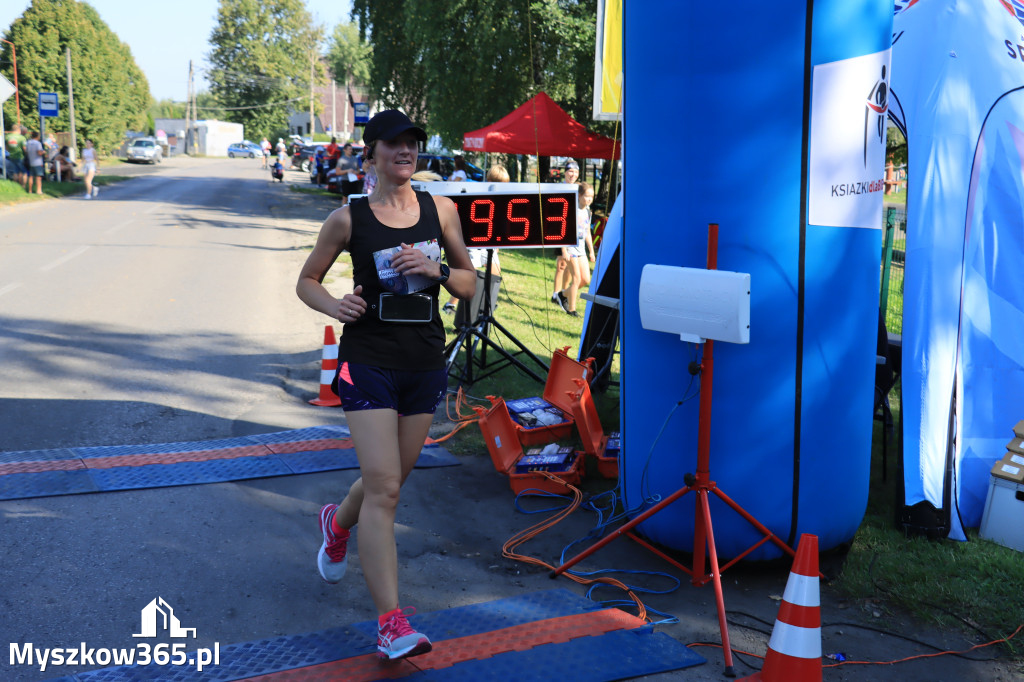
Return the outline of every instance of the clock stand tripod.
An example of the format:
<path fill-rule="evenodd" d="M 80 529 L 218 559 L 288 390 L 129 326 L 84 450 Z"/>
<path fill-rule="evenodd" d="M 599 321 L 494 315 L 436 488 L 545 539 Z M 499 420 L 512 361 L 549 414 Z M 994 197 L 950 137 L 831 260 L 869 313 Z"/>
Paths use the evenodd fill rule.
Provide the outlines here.
<path fill-rule="evenodd" d="M 491 293 L 492 281 L 491 266 L 494 249 L 488 249 L 484 279 L 482 301 L 479 307 L 473 305 L 466 317 L 470 319 L 475 312 L 476 318 L 468 322 L 460 323 L 457 328 L 458 335 L 445 347 L 446 367 L 450 376 L 467 385 L 491 375 L 512 364 L 540 383 L 544 383 L 545 379 L 519 358 L 525 355 L 546 373 L 549 367 L 494 318 Z M 504 335 L 518 350 L 510 351 L 492 338 L 492 329 Z M 488 347 L 501 358 L 487 360 Z M 457 362 L 460 350 L 465 351 L 461 362 Z M 462 305 L 470 305 L 463 301 Z"/>

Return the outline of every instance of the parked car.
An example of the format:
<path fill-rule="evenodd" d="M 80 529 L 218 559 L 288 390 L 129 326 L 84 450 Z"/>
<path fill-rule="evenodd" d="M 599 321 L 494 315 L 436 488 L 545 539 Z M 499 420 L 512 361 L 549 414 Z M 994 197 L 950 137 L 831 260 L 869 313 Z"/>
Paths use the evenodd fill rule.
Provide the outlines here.
<path fill-rule="evenodd" d="M 228 157 L 231 158 L 238 156 L 253 158 L 264 156 L 260 145 L 244 139 L 244 141 L 230 145 L 228 148 Z"/>
<path fill-rule="evenodd" d="M 297 168 L 304 172 L 309 172 L 310 168 L 313 164 L 313 160 L 317 147 L 323 145 L 302 145 L 292 155 L 293 162 L 291 166 Z"/>
<path fill-rule="evenodd" d="M 305 138 L 294 134 L 289 136 L 288 142 L 289 152 L 289 156 L 294 156 L 302 147 L 309 146 L 316 146 L 311 138 Z"/>
<path fill-rule="evenodd" d="M 441 176 L 446 182 L 455 170 L 454 158 L 450 156 L 431 154 L 425 154 L 421 153 L 418 157 L 421 168 L 425 165 L 425 169 L 434 172 Z M 485 177 L 484 170 L 467 161 L 465 162 L 467 177 L 470 181 L 483 181 Z"/>
<path fill-rule="evenodd" d="M 160 163 L 162 159 L 162 148 L 153 138 L 136 138 L 127 149 L 127 160 L 133 162 L 144 162 L 154 164 Z"/>

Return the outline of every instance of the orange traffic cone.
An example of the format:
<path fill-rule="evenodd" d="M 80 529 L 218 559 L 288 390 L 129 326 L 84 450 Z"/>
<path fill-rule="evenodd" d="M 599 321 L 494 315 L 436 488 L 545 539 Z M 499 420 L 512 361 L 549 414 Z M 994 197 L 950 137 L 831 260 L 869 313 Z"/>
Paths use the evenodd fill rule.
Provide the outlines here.
<path fill-rule="evenodd" d="M 742 680 L 768 682 L 821 682 L 822 678 L 820 611 L 818 556 L 818 539 L 816 535 L 802 534 L 775 625 L 773 629 L 763 667 L 761 671 Z"/>
<path fill-rule="evenodd" d="M 340 405 L 340 399 L 333 391 L 331 387 L 337 367 L 338 351 L 333 326 L 329 325 L 325 327 L 320 383 L 319 397 L 308 402 L 314 405 L 335 407 Z"/>

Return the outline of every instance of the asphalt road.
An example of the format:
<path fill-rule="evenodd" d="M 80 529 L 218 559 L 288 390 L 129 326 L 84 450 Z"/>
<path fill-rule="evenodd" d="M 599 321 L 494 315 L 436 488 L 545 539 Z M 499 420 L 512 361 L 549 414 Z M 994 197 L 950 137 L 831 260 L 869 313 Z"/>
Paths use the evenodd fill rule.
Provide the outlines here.
<path fill-rule="evenodd" d="M 312 407 L 305 402 L 317 393 L 325 319 L 304 307 L 294 295 L 294 279 L 322 220 L 338 204 L 333 198 L 310 198 L 271 181 L 256 161 L 173 158 L 156 167 L 131 168 L 139 177 L 103 190 L 95 201 L 74 197 L 0 209 L 0 453 L 36 449 L 194 441 L 344 422 L 339 410 Z M 323 503 L 337 499 L 357 474 L 346 471 L 225 483 L 0 502 L 0 681 L 45 680 L 98 666 L 39 667 L 10 664 L 8 645 L 132 647 L 140 627 L 140 609 L 159 596 L 172 605 L 183 627 L 197 628 L 189 649 L 306 633 L 374 618 L 356 554 L 343 585 L 327 586 L 316 573 L 317 513 Z M 586 588 L 500 556 L 503 541 L 541 519 L 516 510 L 506 480 L 495 472 L 485 453 L 459 456 L 460 466 L 416 471 L 403 491 L 397 522 L 403 602 L 429 612 L 559 587 L 583 594 Z M 923 639 L 941 648 L 965 648 L 975 641 L 912 623 L 869 602 L 843 601 L 822 585 L 822 621 L 835 624 L 823 629 L 823 650 L 862 660 L 887 661 L 932 651 L 878 630 Z M 730 615 L 733 647 L 762 654 L 788 577 L 788 565 L 740 565 L 724 574 L 725 603 Z M 981 681 L 1020 679 L 1009 665 L 944 657 L 891 666 L 859 666 L 825 671 L 824 680 Z M 679 619 L 657 627 L 684 643 L 720 641 L 713 589 L 684 582 L 666 594 L 643 594 L 646 604 Z M 671 572 L 666 564 L 628 540 L 617 540 L 581 567 Z M 589 532 L 596 518 L 579 512 L 522 549 L 554 563 L 565 546 Z M 701 646 L 708 664 L 646 680 L 722 680 L 721 651 Z M 673 586 L 665 577 L 628 575 L 627 581 L 663 591 Z M 331 274 L 328 285 L 339 295 L 352 285 L 341 268 Z M 756 657 L 736 662 L 741 677 L 761 666 Z M 288 173 L 288 181 L 306 183 L 300 173 Z"/>

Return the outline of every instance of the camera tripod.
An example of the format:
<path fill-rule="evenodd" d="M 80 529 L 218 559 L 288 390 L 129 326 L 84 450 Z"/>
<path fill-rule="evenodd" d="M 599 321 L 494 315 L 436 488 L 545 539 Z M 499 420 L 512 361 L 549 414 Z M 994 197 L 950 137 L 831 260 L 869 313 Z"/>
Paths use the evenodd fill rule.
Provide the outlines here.
<path fill-rule="evenodd" d="M 488 249 L 485 270 L 483 276 L 484 283 L 480 306 L 475 305 L 477 297 L 469 304 L 462 302 L 470 307 L 467 318 L 476 313 L 477 317 L 470 322 L 458 322 L 457 327 L 458 335 L 445 347 L 446 365 L 449 375 L 468 385 L 493 374 L 512 364 L 542 384 L 547 380 L 521 360 L 519 356 L 525 355 L 546 373 L 549 367 L 494 318 L 491 293 L 492 280 L 491 267 L 494 249 Z M 518 349 L 511 352 L 491 338 L 492 328 L 506 337 Z M 488 346 L 501 357 L 488 360 L 487 355 Z M 456 363 L 458 353 L 464 348 L 464 356 L 460 364 Z"/>

